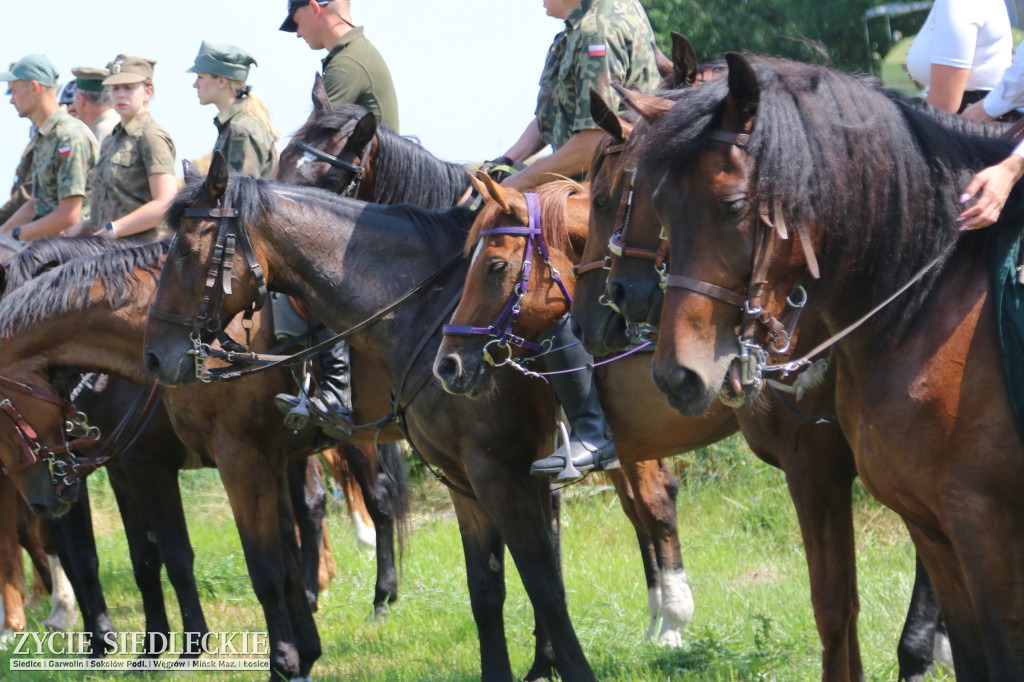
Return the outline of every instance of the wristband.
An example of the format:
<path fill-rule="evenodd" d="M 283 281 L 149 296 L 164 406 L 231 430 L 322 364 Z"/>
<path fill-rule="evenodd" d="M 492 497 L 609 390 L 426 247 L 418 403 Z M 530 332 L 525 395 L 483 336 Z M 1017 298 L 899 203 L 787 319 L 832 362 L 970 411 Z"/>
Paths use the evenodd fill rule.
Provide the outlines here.
<path fill-rule="evenodd" d="M 115 229 L 114 224 L 111 220 L 104 225 L 104 231 L 109 234 L 116 237 L 117 235 Z"/>
<path fill-rule="evenodd" d="M 12 229 L 10 234 L 12 238 L 16 240 L 20 240 L 20 234 L 21 230 L 20 226 L 19 226 Z"/>

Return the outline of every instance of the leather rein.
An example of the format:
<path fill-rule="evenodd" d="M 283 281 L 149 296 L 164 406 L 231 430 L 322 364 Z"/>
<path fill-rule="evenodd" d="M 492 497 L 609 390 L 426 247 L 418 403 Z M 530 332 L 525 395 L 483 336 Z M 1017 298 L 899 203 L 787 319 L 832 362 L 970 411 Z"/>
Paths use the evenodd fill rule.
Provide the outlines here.
<path fill-rule="evenodd" d="M 306 158 L 312 161 L 324 162 L 351 174 L 346 183 L 344 172 L 333 191 L 343 197 L 354 197 L 358 193 L 368 161 L 369 155 L 365 151 L 360 157 L 360 161 L 358 165 L 345 160 L 309 145 L 299 138 L 292 143 L 301 150 Z"/>
<path fill-rule="evenodd" d="M 484 360 L 493 366 L 502 366 L 511 359 L 512 346 L 520 347 L 539 355 L 550 350 L 550 342 L 540 345 L 514 333 L 514 328 L 521 310 L 522 301 L 528 292 L 532 274 L 535 248 L 551 272 L 554 280 L 567 300 L 571 305 L 572 297 L 559 272 L 552 263 L 541 225 L 541 212 L 539 198 L 535 193 L 526 193 L 528 216 L 528 226 L 503 226 L 483 229 L 478 232 L 480 238 L 491 235 L 510 235 L 527 237 L 522 266 L 512 293 L 494 323 L 486 327 L 466 325 L 443 325 L 442 334 L 452 336 L 486 336 L 492 338 L 485 346 L 483 353 Z M 506 359 L 499 363 L 495 362 L 489 350 L 491 344 L 506 352 Z"/>

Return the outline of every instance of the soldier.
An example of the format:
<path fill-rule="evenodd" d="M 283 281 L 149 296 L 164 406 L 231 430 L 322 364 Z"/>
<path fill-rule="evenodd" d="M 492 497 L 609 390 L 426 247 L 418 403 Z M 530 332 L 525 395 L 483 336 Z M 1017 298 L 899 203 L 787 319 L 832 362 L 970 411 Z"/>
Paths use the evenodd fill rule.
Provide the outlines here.
<path fill-rule="evenodd" d="M 197 91 L 200 104 L 215 104 L 219 112 L 213 121 L 219 133 L 213 150 L 223 154 L 231 170 L 255 177 L 268 177 L 276 167 L 278 155 L 275 145 L 278 137 L 270 122 L 266 106 L 259 98 L 251 93 L 251 86 L 246 85 L 250 66 L 256 64 L 256 59 L 239 48 L 228 45 L 214 45 L 203 41 L 193 66 L 186 71 L 198 74 L 193 86 Z"/>
<path fill-rule="evenodd" d="M 399 129 L 398 104 L 391 75 L 381 55 L 365 37 L 363 27 L 356 27 L 351 21 L 349 0 L 288 0 L 288 17 L 279 28 L 283 31 L 296 32 L 313 50 L 330 49 L 323 63 L 323 74 L 328 96 L 333 106 L 348 103 L 358 104 L 375 114 L 378 120 L 397 133 Z"/>
<path fill-rule="evenodd" d="M 74 67 L 71 72 L 75 75 L 74 111 L 68 111 L 88 125 L 102 148 L 102 144 L 112 131 L 120 119 L 114 110 L 111 96 L 101 83 L 109 74 L 106 69 L 90 67 Z"/>
<path fill-rule="evenodd" d="M 58 105 L 56 88 L 58 71 L 44 55 L 28 55 L 18 62 L 7 72 L 0 73 L 0 80 L 10 82 L 11 101 L 21 117 L 30 119 L 38 128 L 33 150 L 32 167 L 33 188 L 31 200 L 22 205 L 0 228 L 4 232 L 18 239 L 31 240 L 56 235 L 89 214 L 89 192 L 91 173 L 98 154 L 98 144 L 86 126 L 72 117 Z"/>
<path fill-rule="evenodd" d="M 70 81 L 62 88 L 58 100 L 58 105 L 65 107 L 65 110 L 73 117 L 78 118 L 76 114 L 74 99 L 75 93 L 75 81 Z"/>
<path fill-rule="evenodd" d="M 522 162 L 550 144 L 554 152 L 504 180 L 502 184 L 522 191 L 560 176 L 580 177 L 588 170 L 603 133 L 590 115 L 589 92 L 592 87 L 614 108 L 621 100 L 611 86 L 612 82 L 643 91 L 655 90 L 659 82 L 653 31 L 639 0 L 543 0 L 548 15 L 565 20 L 565 30 L 556 36 L 547 56 L 541 78 L 535 118 L 505 155 L 485 165 L 485 169 Z M 592 369 L 548 376 L 573 430 L 570 445 L 572 463 L 581 472 L 619 467 L 616 448 L 599 401 Z M 542 334 L 542 339 L 552 339 L 555 351 L 543 355 L 544 368 L 549 371 L 586 367 L 594 360 L 581 346 L 564 320 Z M 531 472 L 537 476 L 557 475 L 566 465 L 561 449 L 552 456 L 534 463 Z"/>
<path fill-rule="evenodd" d="M 108 66 L 109 74 L 101 83 L 109 89 L 119 121 L 103 145 L 94 176 L 92 219 L 80 222 L 65 233 L 69 236 L 99 232 L 110 239 L 127 238 L 136 243 L 145 243 L 160 239 L 168 231 L 162 220 L 178 188 L 174 174 L 175 147 L 168 133 L 153 120 L 146 108 L 154 93 L 152 80 L 155 61 L 119 54 Z"/>

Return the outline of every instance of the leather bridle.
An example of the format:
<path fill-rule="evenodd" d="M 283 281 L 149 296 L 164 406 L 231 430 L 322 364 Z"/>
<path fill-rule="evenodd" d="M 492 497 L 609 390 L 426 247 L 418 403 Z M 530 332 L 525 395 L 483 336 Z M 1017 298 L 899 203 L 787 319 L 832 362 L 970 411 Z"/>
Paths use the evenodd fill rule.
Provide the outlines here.
<path fill-rule="evenodd" d="M 578 264 L 573 266 L 572 271 L 573 277 L 578 279 L 586 273 L 598 270 L 609 270 L 611 265 L 611 257 L 607 256 L 602 259 L 585 263 Z M 626 146 L 626 141 L 614 144 L 610 144 L 601 151 L 598 163 L 598 167 L 594 169 L 592 175 L 596 176 L 598 169 L 606 157 L 619 155 L 623 152 Z"/>
<path fill-rule="evenodd" d="M 215 334 L 223 349 L 233 352 L 247 353 L 251 338 L 252 322 L 255 312 L 261 309 L 268 297 L 268 291 L 263 270 L 256 257 L 246 230 L 237 220 L 239 216 L 238 210 L 230 207 L 225 199 L 221 208 L 189 208 L 184 211 L 184 217 L 215 219 L 219 220 L 217 234 L 202 296 L 195 314 L 190 317 L 160 310 L 151 305 L 149 309 L 149 317 L 190 328 L 190 338 L 193 344 L 197 378 L 205 382 L 210 380 L 209 371 L 204 368 L 204 361 L 211 353 L 211 347 L 202 341 L 202 334 L 207 333 Z M 256 293 L 255 299 L 243 313 L 242 325 L 246 334 L 246 341 L 244 345 L 235 341 L 222 329 L 221 320 L 225 296 L 232 294 L 231 273 L 236 245 L 244 256 L 255 283 Z"/>
<path fill-rule="evenodd" d="M 309 159 L 327 163 L 331 166 L 342 170 L 337 185 L 332 191 L 344 197 L 354 197 L 358 193 L 368 160 L 369 156 L 364 149 L 360 155 L 360 161 L 357 165 L 309 145 L 299 138 L 292 142 Z M 350 173 L 346 180 L 345 172 Z"/>
<path fill-rule="evenodd" d="M 494 323 L 486 327 L 479 327 L 468 325 L 445 325 L 442 329 L 443 335 L 456 336 L 486 336 L 492 339 L 485 345 L 483 353 L 484 360 L 494 366 L 505 365 L 511 358 L 511 346 L 516 346 L 537 354 L 543 353 L 550 349 L 550 344 L 538 344 L 515 334 L 514 328 L 521 310 L 521 304 L 529 289 L 533 266 L 534 247 L 551 272 L 554 280 L 567 300 L 571 305 L 572 297 L 559 272 L 551 263 L 549 251 L 543 235 L 539 197 L 533 193 L 525 193 L 528 215 L 528 226 L 503 226 L 483 229 L 478 232 L 480 237 L 492 235 L 510 235 L 527 237 L 523 263 L 512 293 Z M 491 344 L 506 352 L 506 358 L 501 362 L 495 362 L 489 351 Z"/>

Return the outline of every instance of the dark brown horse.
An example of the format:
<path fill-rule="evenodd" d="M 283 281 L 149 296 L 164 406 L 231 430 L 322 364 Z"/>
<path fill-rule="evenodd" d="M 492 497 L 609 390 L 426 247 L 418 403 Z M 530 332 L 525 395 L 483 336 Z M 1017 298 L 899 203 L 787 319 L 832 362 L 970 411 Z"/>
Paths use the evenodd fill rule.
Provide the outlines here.
<path fill-rule="evenodd" d="M 734 382 L 739 345 L 747 345 L 747 377 L 775 370 L 764 364 L 764 333 L 757 307 L 777 315 L 793 286 L 802 284 L 819 311 L 802 322 L 822 324 L 833 338 L 838 418 L 869 492 L 904 518 L 935 587 L 947 626 L 958 680 L 1014 680 L 1024 678 L 1024 593 L 1015 587 L 1024 568 L 1024 511 L 1019 492 L 1024 483 L 1024 446 L 1005 390 L 986 253 L 1019 234 L 1020 204 L 1012 201 L 1001 222 L 986 232 L 959 236 L 957 194 L 973 172 L 1006 156 L 1009 146 L 978 136 L 979 126 L 937 113 L 825 68 L 729 55 L 729 81 L 690 92 L 653 128 L 640 156 L 639 175 L 654 181 L 653 205 L 671 240 L 669 272 L 654 377 L 673 405 L 685 413 L 700 413 L 720 395 L 748 402 L 763 382 Z"/>
<path fill-rule="evenodd" d="M 472 215 L 462 208 L 434 214 L 408 206 L 381 206 L 336 198 L 328 193 L 239 177 L 228 178 L 223 160 L 216 157 L 205 183 L 192 183 L 180 192 L 170 215 L 176 234 L 154 306 L 163 313 L 191 317 L 197 309 L 214 248 L 216 221 L 199 216 L 222 204 L 239 210 L 238 219 L 228 219 L 227 227 L 240 238 L 244 228 L 270 288 L 302 298 L 312 313 L 338 331 L 376 313 L 412 289 L 419 297 L 384 313 L 349 338 L 352 345 L 383 368 L 411 443 L 454 486 L 452 497 L 462 531 L 473 610 L 480 637 L 482 675 L 487 679 L 511 680 L 502 613 L 505 545 L 510 549 L 536 613 L 538 646 L 530 680 L 546 676 L 552 664 L 567 679 L 594 679 L 570 622 L 549 524 L 548 486 L 529 477 L 529 464 L 552 446 L 548 429 L 524 428 L 524 424 L 554 423 L 554 405 L 548 392 L 513 372 L 503 373 L 501 397 L 485 405 L 449 395 L 431 377 L 431 360 L 440 341 L 440 328 L 457 301 L 465 271 L 458 258 Z M 195 380 L 195 359 L 188 329 L 152 316 L 147 332 L 146 365 L 165 383 L 174 385 Z M 246 259 L 239 254 L 232 261 L 231 292 L 223 297 L 222 321 L 256 300 L 255 281 Z M 399 434 L 391 430 L 383 436 L 395 439 Z"/>

